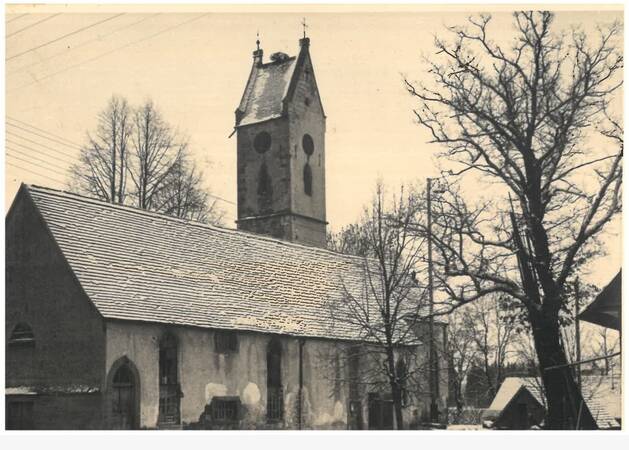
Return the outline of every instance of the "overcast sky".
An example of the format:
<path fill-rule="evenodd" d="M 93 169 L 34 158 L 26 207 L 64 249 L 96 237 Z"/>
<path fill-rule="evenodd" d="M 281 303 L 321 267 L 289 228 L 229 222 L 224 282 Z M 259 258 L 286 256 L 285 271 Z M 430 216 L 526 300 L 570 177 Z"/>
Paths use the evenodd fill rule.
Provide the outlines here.
<path fill-rule="evenodd" d="M 71 145 L 83 143 L 86 130 L 94 129 L 97 115 L 112 94 L 124 95 L 133 105 L 151 98 L 169 122 L 190 137 L 192 153 L 205 174 L 211 192 L 229 202 L 221 202 L 229 226 L 234 226 L 236 193 L 236 137 L 228 138 L 233 128 L 235 111 L 248 77 L 258 29 L 266 57 L 277 50 L 296 55 L 302 31 L 301 18 L 306 17 L 315 72 L 327 118 L 326 159 L 327 218 L 333 231 L 356 219 L 379 178 L 389 185 L 418 182 L 437 174 L 434 156 L 439 149 L 426 143 L 430 137 L 416 125 L 412 111 L 414 103 L 403 87 L 402 74 L 420 80 L 425 73 L 420 56 L 433 54 L 433 35 L 443 34 L 446 25 L 462 24 L 469 12 L 404 11 L 383 13 L 359 12 L 246 12 L 235 13 L 199 11 L 199 6 L 177 13 L 165 12 L 164 7 L 141 13 L 109 6 L 90 13 L 56 7 L 57 11 L 21 6 L 6 17 L 6 101 L 8 146 L 5 188 L 6 211 L 21 181 L 63 189 L 64 172 L 79 151 Z M 556 29 L 577 25 L 593 31 L 596 24 L 622 20 L 622 12 L 558 12 Z M 610 255 L 606 264 L 592 275 L 592 280 L 601 283 L 610 280 L 621 264 L 620 237 L 608 238 Z M 494 13 L 493 31 L 507 37 L 513 19 L 508 12 Z M 41 137 L 48 131 L 64 139 L 57 142 Z M 32 153 L 36 147 L 45 153 Z"/>

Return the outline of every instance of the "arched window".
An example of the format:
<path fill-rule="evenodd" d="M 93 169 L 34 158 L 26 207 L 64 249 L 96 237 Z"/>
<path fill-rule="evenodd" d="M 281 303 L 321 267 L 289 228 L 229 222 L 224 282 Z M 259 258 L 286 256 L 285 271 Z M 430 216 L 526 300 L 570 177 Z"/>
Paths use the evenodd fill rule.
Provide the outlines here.
<path fill-rule="evenodd" d="M 178 361 L 177 340 L 172 334 L 166 333 L 160 341 L 159 354 L 159 381 L 160 385 L 159 408 L 159 424 L 179 424 L 180 390 L 178 379 Z"/>
<path fill-rule="evenodd" d="M 275 422 L 283 420 L 283 406 L 282 383 L 281 368 L 282 352 L 281 343 L 276 339 L 272 339 L 269 344 L 267 350 L 267 421 Z"/>
<path fill-rule="evenodd" d="M 271 178 L 268 173 L 267 167 L 264 161 L 261 166 L 259 171 L 258 182 L 258 187 L 257 191 L 258 195 L 263 202 L 267 203 L 271 202 L 273 192 Z"/>
<path fill-rule="evenodd" d="M 312 196 L 312 172 L 309 163 L 306 163 L 303 172 L 304 188 L 305 195 Z"/>
<path fill-rule="evenodd" d="M 34 344 L 35 341 L 34 336 L 32 329 L 28 324 L 21 322 L 16 325 L 13 330 L 9 339 L 9 344 Z"/>

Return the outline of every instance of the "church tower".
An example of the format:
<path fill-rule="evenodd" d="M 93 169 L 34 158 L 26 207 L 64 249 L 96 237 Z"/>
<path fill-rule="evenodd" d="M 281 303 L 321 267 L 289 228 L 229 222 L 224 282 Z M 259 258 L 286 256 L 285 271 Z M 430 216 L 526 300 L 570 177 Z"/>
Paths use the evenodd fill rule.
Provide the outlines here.
<path fill-rule="evenodd" d="M 267 235 L 293 242 L 322 247 L 326 245 L 325 170 L 325 116 L 318 90 L 309 51 L 310 39 L 304 36 L 299 42 L 300 50 L 298 56 L 291 57 L 281 52 L 272 54 L 268 62 L 263 62 L 263 51 L 259 46 L 253 53 L 253 66 L 239 106 L 236 111 L 238 207 L 238 229 Z"/>

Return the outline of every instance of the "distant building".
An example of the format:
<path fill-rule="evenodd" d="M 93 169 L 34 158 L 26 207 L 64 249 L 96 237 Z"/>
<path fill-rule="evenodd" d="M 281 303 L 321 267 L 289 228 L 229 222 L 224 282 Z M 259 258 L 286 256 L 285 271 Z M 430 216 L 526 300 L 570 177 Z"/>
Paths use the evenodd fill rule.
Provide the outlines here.
<path fill-rule="evenodd" d="M 622 300 L 622 272 L 621 269 L 608 285 L 604 287 L 592 303 L 585 308 L 579 315 L 579 319 L 621 332 L 621 328 L 622 310 L 621 306 Z"/>
<path fill-rule="evenodd" d="M 309 55 L 309 40 L 304 37 L 298 57 L 274 54 L 271 62 L 262 63 L 262 49 L 255 50 L 252 71 L 236 115 L 238 163 L 238 230 L 224 229 L 118 205 L 114 205 L 51 189 L 22 185 L 6 217 L 6 415 L 8 428 L 67 429 L 211 428 L 302 429 L 392 428 L 392 405 L 386 384 L 364 386 L 358 378 L 373 362 L 354 357 L 347 366 L 336 363 L 363 339 L 360 330 L 336 319 L 344 312 L 329 307 L 347 290 L 358 297 L 365 291 L 365 260 L 326 250 L 324 145 L 325 119 Z M 404 407 L 405 422 L 412 427 L 430 414 L 430 396 L 421 382 L 407 385 Z M 437 402 L 444 420 L 448 370 L 443 366 Z M 418 343 L 399 349 L 413 354 L 417 365 L 427 356 L 427 345 Z M 437 324 L 437 346 L 445 344 L 445 325 Z"/>
<path fill-rule="evenodd" d="M 523 430 L 541 426 L 546 412 L 545 402 L 542 390 L 541 380 L 534 377 L 509 377 L 505 379 L 488 409 L 482 414 L 482 420 L 485 425 L 495 429 Z M 584 400 L 583 407 L 589 409 L 599 429 L 619 429 L 621 422 L 621 404 L 620 381 L 610 377 L 594 376 L 584 376 L 582 380 L 582 393 Z"/>

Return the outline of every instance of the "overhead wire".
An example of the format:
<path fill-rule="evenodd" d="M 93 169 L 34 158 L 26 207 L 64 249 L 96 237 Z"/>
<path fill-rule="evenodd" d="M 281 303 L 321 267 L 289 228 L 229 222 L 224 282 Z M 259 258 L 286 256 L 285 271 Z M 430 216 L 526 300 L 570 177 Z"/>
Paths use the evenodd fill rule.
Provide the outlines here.
<path fill-rule="evenodd" d="M 57 172 L 53 170 L 50 170 L 48 166 L 49 166 L 59 169 L 63 171 L 67 171 L 68 169 L 41 159 L 31 155 L 28 155 L 13 148 L 9 146 L 6 146 L 8 156 L 18 159 L 21 159 L 20 156 L 23 156 L 40 162 L 36 163 L 28 160 L 23 161 L 51 171 L 52 172 Z M 39 163 L 43 163 L 47 165 L 47 166 L 41 166 Z M 10 152 L 18 153 L 16 155 Z"/>
<path fill-rule="evenodd" d="M 12 117 L 7 115 L 6 118 L 11 121 L 16 122 L 20 124 L 34 129 L 45 134 L 47 134 L 57 139 L 61 140 L 78 148 L 82 148 L 82 145 L 72 141 L 64 137 L 38 127 L 31 124 Z"/>
<path fill-rule="evenodd" d="M 71 32 L 63 35 L 59 37 L 41 44 L 19 53 L 10 56 L 5 59 L 5 61 L 9 61 L 24 55 L 31 52 L 42 48 L 49 45 L 57 42 L 63 39 L 81 32 L 99 25 L 108 21 L 117 18 L 127 13 L 120 13 L 102 20 L 98 21 L 94 23 Z"/>
<path fill-rule="evenodd" d="M 47 17 L 39 21 L 32 24 L 30 24 L 24 27 L 9 34 L 5 35 L 5 39 L 14 36 L 14 35 L 26 30 L 34 27 L 55 17 L 60 15 L 62 13 L 58 13 Z"/>
<path fill-rule="evenodd" d="M 83 47 L 93 42 L 101 41 L 105 38 L 125 29 L 130 28 L 143 22 L 151 18 L 163 14 L 161 13 L 155 13 L 129 24 L 124 25 L 113 30 L 108 33 L 102 34 L 95 38 L 86 41 L 67 49 L 44 58 L 41 58 L 37 61 L 20 67 L 7 72 L 11 74 L 17 73 L 55 58 L 59 56 L 65 55 L 72 51 Z"/>
<path fill-rule="evenodd" d="M 13 163 L 9 161 L 5 161 L 6 165 L 8 165 L 19 169 L 30 173 L 38 176 L 47 178 L 58 183 L 63 184 L 65 183 L 65 181 L 54 178 L 44 174 L 39 173 L 29 169 Z"/>
<path fill-rule="evenodd" d="M 46 150 L 43 150 L 31 147 L 23 144 L 19 142 L 14 141 L 6 137 L 6 142 L 12 145 L 18 146 L 35 153 L 46 156 L 50 158 L 55 158 L 61 162 L 71 164 L 76 162 L 76 158 L 72 158 L 62 153 L 55 149 L 47 147 L 44 147 Z M 47 150 L 55 153 L 54 155 L 46 152 Z"/>
<path fill-rule="evenodd" d="M 50 74 L 18 87 L 12 89 L 8 89 L 7 92 L 12 92 L 35 84 L 59 74 L 80 66 L 94 61 L 103 57 L 130 46 L 153 38 L 164 33 L 185 25 L 192 22 L 200 19 L 205 16 L 209 15 L 211 13 L 205 13 L 185 21 L 173 26 L 169 27 L 140 39 L 128 43 L 98 55 L 94 57 Z"/>
<path fill-rule="evenodd" d="M 18 125 L 12 124 L 9 122 L 4 122 L 9 126 L 40 137 L 64 146 L 77 150 L 81 150 L 81 146 L 73 144 L 66 143 L 59 139 L 53 138 L 55 137 L 50 137 L 36 131 L 29 130 L 25 128 Z"/>
<path fill-rule="evenodd" d="M 25 14 L 18 15 L 17 17 L 13 18 L 12 19 L 7 21 L 6 24 L 12 23 L 13 22 L 27 15 L 29 15 L 25 13 Z"/>

